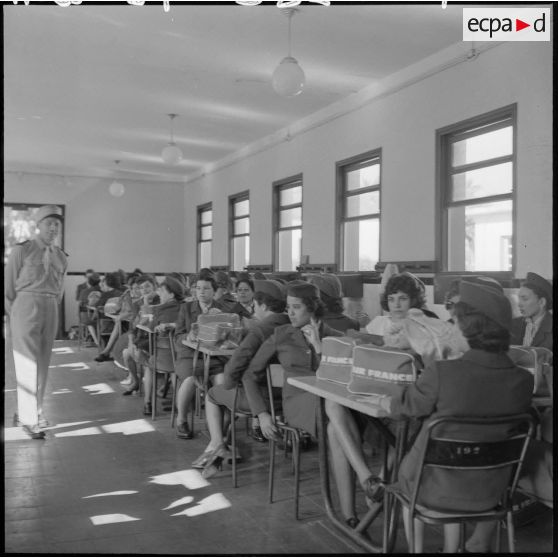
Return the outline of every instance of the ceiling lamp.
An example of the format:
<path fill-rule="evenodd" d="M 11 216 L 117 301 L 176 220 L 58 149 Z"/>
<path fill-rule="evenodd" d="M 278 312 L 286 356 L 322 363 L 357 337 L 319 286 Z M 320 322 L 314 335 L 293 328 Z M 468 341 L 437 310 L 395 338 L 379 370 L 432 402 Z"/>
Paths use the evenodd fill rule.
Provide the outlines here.
<path fill-rule="evenodd" d="M 109 191 L 112 196 L 116 197 L 120 197 L 125 193 L 125 189 L 124 185 L 116 180 L 115 180 L 110 184 L 109 189 Z M 118 169 L 119 160 L 114 161 Z"/>
<path fill-rule="evenodd" d="M 297 10 L 293 8 L 283 8 L 282 10 L 288 18 L 288 56 L 283 59 L 274 71 L 272 77 L 272 84 L 274 89 L 279 95 L 287 97 L 293 97 L 301 93 L 305 84 L 305 75 L 295 58 L 291 56 L 291 21 L 292 17 Z"/>
<path fill-rule="evenodd" d="M 162 158 L 165 163 L 171 165 L 175 165 L 179 163 L 182 158 L 183 154 L 179 147 L 175 144 L 173 136 L 173 120 L 179 115 L 170 113 L 172 114 L 168 114 L 170 121 L 170 141 L 168 145 L 163 148 L 161 155 Z"/>

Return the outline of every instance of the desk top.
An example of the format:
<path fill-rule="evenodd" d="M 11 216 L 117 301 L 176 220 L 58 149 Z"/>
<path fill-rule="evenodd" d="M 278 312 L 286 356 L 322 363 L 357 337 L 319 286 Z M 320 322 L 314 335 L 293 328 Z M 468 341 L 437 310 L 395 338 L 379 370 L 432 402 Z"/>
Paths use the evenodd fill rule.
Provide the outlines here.
<path fill-rule="evenodd" d="M 182 340 L 182 344 L 192 349 L 197 350 L 203 354 L 210 356 L 225 356 L 230 357 L 234 353 L 234 349 L 221 349 L 217 347 L 209 347 L 202 344 L 196 341 L 192 341 L 186 338 Z"/>
<path fill-rule="evenodd" d="M 532 402 L 533 406 L 538 407 L 545 407 L 552 406 L 553 404 L 552 397 L 550 396 L 535 396 L 532 398 Z"/>
<path fill-rule="evenodd" d="M 369 396 L 353 394 L 349 393 L 345 385 L 319 379 L 314 376 L 303 376 L 286 379 L 288 383 L 298 388 L 309 392 L 320 397 L 331 400 L 342 405 L 372 417 L 388 417 L 389 415 L 385 410 L 380 407 L 379 400 L 382 396 L 373 395 Z"/>
<path fill-rule="evenodd" d="M 155 333 L 155 331 L 148 326 L 146 325 L 141 324 L 137 324 L 136 327 L 138 329 L 145 331 L 149 333 Z"/>

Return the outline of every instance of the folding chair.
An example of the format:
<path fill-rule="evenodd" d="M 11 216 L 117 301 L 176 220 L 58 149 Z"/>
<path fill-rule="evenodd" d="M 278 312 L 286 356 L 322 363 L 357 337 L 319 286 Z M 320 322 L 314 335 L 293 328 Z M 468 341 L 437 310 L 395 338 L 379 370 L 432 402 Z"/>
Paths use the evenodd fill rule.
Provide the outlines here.
<path fill-rule="evenodd" d="M 268 391 L 272 418 L 277 428 L 283 432 L 286 446 L 290 438 L 292 446 L 292 453 L 294 472 L 295 477 L 294 481 L 295 489 L 294 499 L 295 513 L 295 519 L 299 519 L 299 492 L 300 470 L 300 444 L 301 446 L 300 430 L 285 423 L 277 419 L 273 395 L 273 388 L 283 388 L 285 379 L 283 367 L 279 364 L 269 364 L 266 371 Z M 275 461 L 275 440 L 271 439 L 269 441 L 270 458 L 269 475 L 269 503 L 273 502 L 274 477 Z"/>
<path fill-rule="evenodd" d="M 526 450 L 535 428 L 534 418 L 528 413 L 517 415 L 492 418 L 464 417 L 443 417 L 433 420 L 427 427 L 427 441 L 421 453 L 417 468 L 418 474 L 410 494 L 405 494 L 395 485 L 387 485 L 384 498 L 384 510 L 389 510 L 392 497 L 405 507 L 409 522 L 409 553 L 415 553 L 414 518 L 428 524 L 460 523 L 460 552 L 464 550 L 465 522 L 497 522 L 497 553 L 501 549 L 501 522 L 505 520 L 507 525 L 508 549 L 509 553 L 514 553 L 514 530 L 512 510 L 512 500 L 519 479 Z M 450 511 L 426 506 L 418 503 L 424 475 L 426 469 L 431 471 L 436 469 L 457 472 L 501 470 L 501 475 L 508 475 L 508 480 L 497 505 L 490 509 L 479 511 Z M 511 436 L 493 441 L 482 441 L 493 426 L 503 432 L 513 432 Z M 384 513 L 384 552 L 387 552 L 388 536 L 388 521 L 389 513 Z M 458 431 L 465 432 L 480 432 L 481 434 L 458 435 Z M 452 434 L 443 434 L 444 429 L 447 431 L 450 426 Z"/>
<path fill-rule="evenodd" d="M 237 408 L 237 403 L 240 386 L 236 386 L 234 393 L 234 396 L 232 408 L 230 409 L 231 415 L 231 421 L 229 426 L 229 430 L 231 442 L 232 464 L 232 469 L 233 487 L 237 488 L 237 468 L 236 447 L 237 449 L 236 440 L 236 420 L 237 415 L 245 416 L 247 420 L 252 416 L 251 410 L 245 410 Z M 246 432 L 248 435 L 248 427 L 246 427 Z"/>

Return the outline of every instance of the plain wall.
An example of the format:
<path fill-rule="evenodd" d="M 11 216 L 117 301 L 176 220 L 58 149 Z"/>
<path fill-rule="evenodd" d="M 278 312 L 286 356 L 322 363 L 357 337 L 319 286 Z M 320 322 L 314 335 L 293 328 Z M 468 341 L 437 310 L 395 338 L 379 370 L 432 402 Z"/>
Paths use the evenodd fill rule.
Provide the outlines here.
<path fill-rule="evenodd" d="M 228 196 L 250 189 L 251 224 L 250 264 L 255 265 L 272 264 L 272 182 L 300 173 L 303 175 L 303 254 L 310 254 L 310 263 L 335 263 L 335 162 L 378 148 L 382 148 L 381 233 L 380 260 L 385 261 L 426 261 L 438 259 L 434 225 L 439 211 L 436 203 L 435 130 L 517 102 L 517 134 L 516 245 L 515 277 L 522 278 L 530 269 L 546 277 L 552 277 L 552 49 L 550 43 L 503 43 L 481 54 L 476 60 L 463 62 L 373 101 L 354 111 L 207 175 L 187 185 L 184 205 L 186 230 L 185 265 L 192 272 L 196 265 L 196 206 L 212 201 L 214 214 L 212 265 L 228 265 Z"/>

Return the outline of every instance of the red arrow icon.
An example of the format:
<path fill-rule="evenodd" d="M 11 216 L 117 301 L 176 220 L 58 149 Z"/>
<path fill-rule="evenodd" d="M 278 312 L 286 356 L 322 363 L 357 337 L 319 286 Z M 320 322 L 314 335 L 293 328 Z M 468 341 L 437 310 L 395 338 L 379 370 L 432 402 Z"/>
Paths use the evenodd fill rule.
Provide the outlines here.
<path fill-rule="evenodd" d="M 521 20 L 516 18 L 516 31 L 519 31 L 524 29 L 531 26 L 531 25 Z"/>

